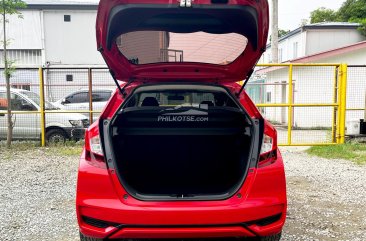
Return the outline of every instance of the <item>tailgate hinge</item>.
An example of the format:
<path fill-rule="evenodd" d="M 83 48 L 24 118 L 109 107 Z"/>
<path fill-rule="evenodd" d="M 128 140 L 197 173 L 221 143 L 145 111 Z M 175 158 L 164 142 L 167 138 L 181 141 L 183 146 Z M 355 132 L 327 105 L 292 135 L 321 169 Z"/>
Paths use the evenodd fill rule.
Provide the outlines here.
<path fill-rule="evenodd" d="M 182 7 L 192 7 L 192 4 L 194 0 L 179 0 L 179 6 Z"/>

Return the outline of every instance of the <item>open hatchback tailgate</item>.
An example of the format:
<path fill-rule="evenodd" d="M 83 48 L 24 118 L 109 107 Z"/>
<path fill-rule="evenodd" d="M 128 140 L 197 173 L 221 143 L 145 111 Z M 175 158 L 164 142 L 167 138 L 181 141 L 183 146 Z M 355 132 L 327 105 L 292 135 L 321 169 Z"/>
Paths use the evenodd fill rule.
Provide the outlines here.
<path fill-rule="evenodd" d="M 98 48 L 115 78 L 122 81 L 137 79 L 154 82 L 161 81 L 175 81 L 186 80 L 192 82 L 212 82 L 216 83 L 233 82 L 246 79 L 265 50 L 268 32 L 268 5 L 267 0 L 193 0 L 191 6 L 185 6 L 186 1 L 158 0 L 151 1 L 143 0 L 100 0 L 96 29 Z"/>

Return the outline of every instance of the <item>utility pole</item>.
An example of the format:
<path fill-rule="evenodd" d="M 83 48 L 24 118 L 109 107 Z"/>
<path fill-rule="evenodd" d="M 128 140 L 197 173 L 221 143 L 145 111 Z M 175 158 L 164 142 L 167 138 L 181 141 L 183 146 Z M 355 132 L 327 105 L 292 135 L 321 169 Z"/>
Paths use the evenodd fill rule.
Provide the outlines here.
<path fill-rule="evenodd" d="M 10 148 L 12 139 L 12 131 L 13 127 L 11 111 L 11 103 L 10 82 L 10 78 L 8 62 L 7 55 L 7 46 L 6 25 L 6 5 L 5 0 L 2 0 L 2 5 L 3 10 L 2 15 L 3 19 L 3 53 L 4 67 L 4 71 L 6 83 L 6 87 L 7 105 L 7 148 Z"/>
<path fill-rule="evenodd" d="M 366 122 L 366 90 L 365 92 L 365 104 L 364 117 L 364 122 Z"/>
<path fill-rule="evenodd" d="M 272 61 L 273 63 L 277 63 L 279 62 L 278 55 L 278 0 L 272 0 L 272 12 L 271 27 L 272 31 L 271 38 L 271 43 Z"/>

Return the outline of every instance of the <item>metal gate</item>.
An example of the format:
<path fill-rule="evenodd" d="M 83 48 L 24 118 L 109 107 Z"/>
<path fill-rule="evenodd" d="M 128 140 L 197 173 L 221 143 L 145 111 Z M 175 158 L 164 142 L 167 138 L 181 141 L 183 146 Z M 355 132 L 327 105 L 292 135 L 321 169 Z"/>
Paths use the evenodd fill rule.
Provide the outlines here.
<path fill-rule="evenodd" d="M 252 78 L 247 85 L 246 90 L 266 118 L 276 126 L 278 131 L 279 145 L 286 146 L 303 146 L 328 145 L 344 143 L 345 139 L 346 94 L 347 80 L 347 64 L 288 64 L 259 64 Z"/>

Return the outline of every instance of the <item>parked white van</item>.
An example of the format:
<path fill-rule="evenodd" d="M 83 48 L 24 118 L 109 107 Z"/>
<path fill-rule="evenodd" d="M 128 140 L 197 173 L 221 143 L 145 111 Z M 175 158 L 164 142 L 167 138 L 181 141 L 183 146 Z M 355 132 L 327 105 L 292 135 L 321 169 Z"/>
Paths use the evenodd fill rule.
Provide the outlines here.
<path fill-rule="evenodd" d="M 13 139 L 39 139 L 41 134 L 40 114 L 35 111 L 40 111 L 40 98 L 38 94 L 25 90 L 11 88 L 11 101 L 12 111 L 29 111 L 29 113 L 16 114 L 12 113 L 13 131 Z M 49 142 L 61 142 L 70 139 L 82 139 L 84 136 L 85 128 L 89 127 L 89 120 L 84 115 L 75 113 L 47 113 L 45 118 L 46 134 L 46 140 Z M 6 96 L 6 88 L 0 88 L 0 111 L 3 111 L 0 114 L 0 139 L 6 139 L 7 133 L 7 114 L 2 113 L 7 110 L 8 102 Z M 45 104 L 45 110 L 56 110 L 60 109 L 46 101 Z M 36 113 L 32 113 L 33 110 Z"/>

